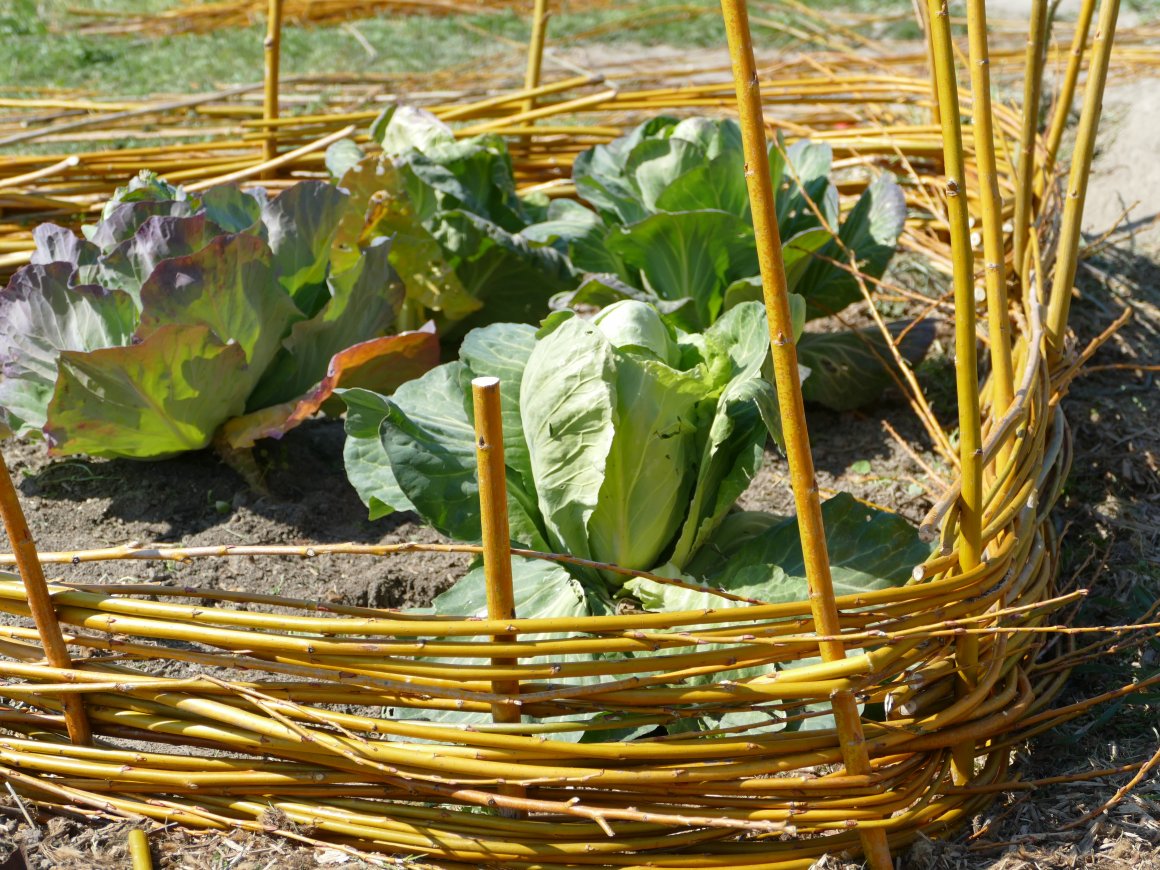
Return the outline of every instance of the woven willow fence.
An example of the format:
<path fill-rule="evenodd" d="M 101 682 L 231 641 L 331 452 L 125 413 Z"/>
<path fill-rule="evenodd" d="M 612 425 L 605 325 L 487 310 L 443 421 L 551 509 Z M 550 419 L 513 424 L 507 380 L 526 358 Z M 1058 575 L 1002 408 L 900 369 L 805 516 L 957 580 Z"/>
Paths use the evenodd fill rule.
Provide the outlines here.
<path fill-rule="evenodd" d="M 1051 614 L 1079 596 L 1056 591 L 1059 546 L 1050 515 L 1068 471 L 1073 449 L 1060 398 L 1094 346 L 1078 353 L 1066 330 L 1083 202 L 1119 2 L 1102 2 L 1066 195 L 1055 193 L 1057 140 L 1038 138 L 1034 119 L 991 104 L 982 0 L 968 3 L 973 100 L 959 102 L 949 22 L 935 0 L 928 19 L 939 125 L 930 124 L 930 81 L 893 72 L 757 74 L 743 0 L 723 0 L 749 175 L 788 457 L 811 595 L 807 602 L 743 605 L 724 592 L 718 609 L 558 620 L 521 618 L 510 610 L 510 554 L 569 561 L 571 557 L 509 549 L 495 382 L 474 384 L 484 537 L 480 546 L 439 545 L 177 548 L 136 547 L 37 555 L 6 471 L 0 474 L 0 502 L 22 577 L 0 574 L 0 611 L 25 620 L 0 629 L 0 776 L 36 805 L 199 828 L 252 830 L 453 865 L 804 868 L 824 853 L 863 853 L 877 869 L 917 834 L 950 834 L 1010 784 L 1009 748 L 1090 706 L 1049 709 L 1067 676 L 1069 648 Z M 959 422 L 957 444 L 942 430 L 912 379 L 902 384 L 958 478 L 924 523 L 939 545 L 906 586 L 842 598 L 833 593 L 798 376 L 765 153 L 766 125 L 832 141 L 845 169 L 886 165 L 904 174 L 913 213 L 904 244 L 953 276 Z M 482 553 L 488 577 L 490 619 L 424 616 L 250 594 L 148 585 L 45 584 L 41 563 L 357 553 L 373 559 L 422 550 Z M 534 99 L 554 93 L 532 76 L 524 89 L 443 116 L 478 119 L 473 126 L 531 137 L 540 116 L 587 111 L 593 125 L 552 128 L 522 149 L 519 166 L 528 184 L 546 184 L 581 146 L 614 136 L 630 110 L 721 107 L 720 85 L 670 86 L 623 97 L 569 98 L 537 110 Z M 832 715 L 836 728 L 753 733 L 741 728 L 621 741 L 605 736 L 619 729 L 755 709 L 775 718 Z M 1045 41 L 1039 1 L 1026 66 L 1027 106 L 1039 106 Z M 490 713 L 490 724 L 441 724 L 391 714 L 399 710 Z M 975 285 L 981 286 L 991 377 L 979 388 Z M 973 252 L 968 214 L 978 217 L 983 249 Z M 860 717 L 860 704 L 883 704 L 883 721 Z M 1064 89 L 1053 117 L 1065 119 L 1073 97 Z M 1074 88 L 1084 60 L 1074 53 L 1067 79 Z M 962 107 L 971 111 L 970 143 L 959 126 Z M 277 166 L 251 160 L 246 173 L 273 171 Z M 843 194 L 865 184 L 852 172 Z"/>

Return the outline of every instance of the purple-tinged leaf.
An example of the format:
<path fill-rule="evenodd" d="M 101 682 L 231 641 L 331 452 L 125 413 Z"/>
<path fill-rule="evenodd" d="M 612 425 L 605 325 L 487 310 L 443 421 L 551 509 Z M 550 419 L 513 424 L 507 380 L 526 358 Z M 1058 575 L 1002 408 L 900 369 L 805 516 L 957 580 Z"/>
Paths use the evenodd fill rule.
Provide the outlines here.
<path fill-rule="evenodd" d="M 168 259 L 192 255 L 208 245 L 213 238 L 224 234 L 220 228 L 208 220 L 203 213 L 189 217 L 157 216 L 148 218 L 132 237 L 119 245 L 101 260 L 101 283 L 126 291 L 140 305 L 140 289 L 159 263 Z"/>
<path fill-rule="evenodd" d="M 92 285 L 70 287 L 73 265 L 63 262 L 28 265 L 16 273 L 7 287 L 0 291 L 0 416 L 16 434 L 26 434 L 42 428 L 57 375 L 57 362 L 61 351 L 87 351 L 127 343 L 136 325 L 136 308 L 126 294 Z"/>
<path fill-rule="evenodd" d="M 142 317 L 136 338 L 146 339 L 165 326 L 205 324 L 222 343 L 236 344 L 243 352 L 247 367 L 236 374 L 248 394 L 278 351 L 282 338 L 300 314 L 289 298 L 279 290 L 272 267 L 270 250 L 262 240 L 246 234 L 218 236 L 196 254 L 161 261 L 141 288 Z"/>
<path fill-rule="evenodd" d="M 107 206 L 102 221 L 96 225 L 87 225 L 82 228 L 88 240 L 94 244 L 104 253 L 108 253 L 121 243 L 131 238 L 148 219 L 155 216 L 167 216 L 188 217 L 195 212 L 188 201 L 157 201 L 147 200 L 117 203 Z"/>

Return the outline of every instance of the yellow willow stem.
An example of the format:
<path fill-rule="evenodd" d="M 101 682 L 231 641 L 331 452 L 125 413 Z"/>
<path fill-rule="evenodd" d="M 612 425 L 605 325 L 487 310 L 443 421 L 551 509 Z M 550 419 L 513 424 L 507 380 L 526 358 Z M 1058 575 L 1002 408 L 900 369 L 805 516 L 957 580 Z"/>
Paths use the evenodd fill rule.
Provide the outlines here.
<path fill-rule="evenodd" d="M 152 870 L 153 864 L 146 834 L 144 830 L 138 828 L 130 831 L 128 837 L 128 844 L 131 860 L 132 870 Z"/>
<path fill-rule="evenodd" d="M 985 270 L 984 274 L 990 343 L 991 373 L 991 407 L 993 419 L 1001 418 L 1011 405 L 1014 386 L 1005 267 L 1005 249 L 1002 225 L 1003 204 L 999 190 L 990 89 L 990 67 L 985 0 L 968 0 L 967 9 L 971 86 L 973 101 L 973 130 L 980 189 Z M 1000 464 L 1007 454 L 1004 449 L 1000 454 Z"/>
<path fill-rule="evenodd" d="M 721 0 L 733 71 L 744 149 L 747 187 L 750 198 L 771 343 L 776 385 L 815 631 L 831 637 L 840 633 L 841 625 L 834 594 L 825 534 L 806 421 L 790 307 L 770 173 L 761 98 L 751 38 L 746 0 Z M 870 772 L 869 757 L 855 699 L 850 692 L 838 692 L 831 696 L 844 762 L 849 774 Z M 893 866 L 885 831 L 875 829 L 858 832 L 864 852 L 873 870 L 887 870 Z M 831 640 L 818 642 L 823 660 L 837 661 L 846 657 L 843 643 Z"/>
<path fill-rule="evenodd" d="M 3 456 L 0 454 L 0 518 L 14 552 L 16 562 L 22 578 L 24 594 L 48 662 L 52 667 L 69 669 L 72 664 L 32 537 Z M 64 695 L 62 701 L 69 736 L 75 743 L 86 744 L 91 741 L 92 733 L 83 702 L 78 696 Z"/>
<path fill-rule="evenodd" d="M 500 380 L 494 377 L 479 377 L 472 381 L 472 388 L 484 564 L 488 613 L 490 619 L 508 620 L 516 617 L 513 585 L 500 395 Z M 520 706 L 510 703 L 492 704 L 492 719 L 499 724 L 519 723 L 522 719 Z M 520 684 L 517 680 L 493 680 L 491 688 L 494 695 L 514 695 L 520 692 Z M 524 797 L 526 792 L 520 787 L 504 786 L 500 790 L 509 796 Z M 493 668 L 518 664 L 518 659 L 492 658 Z M 517 639 L 514 634 L 493 635 L 494 642 L 509 642 Z M 502 810 L 507 815 L 512 810 Z"/>
<path fill-rule="evenodd" d="M 960 495 L 958 551 L 961 568 L 968 571 L 979 564 L 981 552 L 982 482 L 982 444 L 976 350 L 976 322 L 973 280 L 973 260 L 967 211 L 964 158 L 958 93 L 948 10 L 945 0 L 929 0 L 936 79 L 941 112 L 955 303 L 956 387 L 959 415 L 959 430 L 962 486 Z M 967 635 L 956 644 L 961 694 L 969 693 L 976 685 L 978 658 L 978 639 Z M 973 777 L 974 743 L 963 742 L 954 747 L 954 777 L 956 785 L 964 784 Z"/>
<path fill-rule="evenodd" d="M 1078 257 L 1082 216 L 1112 48 L 1120 0 L 1102 0 L 1085 90 L 1084 103 L 1075 141 L 1074 154 L 1069 175 L 1046 325 L 1049 357 L 1054 362 L 1062 353 Z"/>
<path fill-rule="evenodd" d="M 535 0 L 533 18 L 531 38 L 529 43 L 524 85 L 525 89 L 530 90 L 537 88 L 540 83 L 542 61 L 546 36 L 548 17 L 548 0 Z M 536 94 L 529 94 L 525 99 L 523 105 L 523 111 L 530 111 L 534 109 L 536 104 Z"/>
<path fill-rule="evenodd" d="M 1023 258 L 1032 221 L 1031 210 L 1035 171 L 1035 152 L 1037 140 L 1041 90 L 1047 42 L 1048 0 L 1032 0 L 1031 13 L 1024 71 L 1023 113 L 1018 161 L 1014 218 L 1013 266 L 1017 274 L 1022 274 Z"/>
<path fill-rule="evenodd" d="M 1066 71 L 1057 97 L 1046 144 L 1043 168 L 1036 180 L 1036 192 L 1041 194 L 1050 180 L 1072 105 L 1092 19 L 1096 6 L 1096 0 L 1082 0 L 1070 49 Z"/>
<path fill-rule="evenodd" d="M 278 118 L 280 50 L 283 0 L 269 0 L 268 5 L 266 34 L 263 42 L 265 62 L 263 117 L 265 121 L 272 121 Z M 277 131 L 270 126 L 266 132 L 263 142 L 263 161 L 268 162 L 277 157 Z M 273 171 L 272 169 L 267 171 L 267 178 Z"/>
<path fill-rule="evenodd" d="M 917 20 L 921 30 L 924 47 L 932 77 L 930 81 L 930 88 L 932 100 L 931 113 L 931 121 L 935 126 L 941 123 L 937 84 L 933 77 L 933 72 L 935 64 L 931 36 L 931 22 L 924 0 L 912 0 Z"/>

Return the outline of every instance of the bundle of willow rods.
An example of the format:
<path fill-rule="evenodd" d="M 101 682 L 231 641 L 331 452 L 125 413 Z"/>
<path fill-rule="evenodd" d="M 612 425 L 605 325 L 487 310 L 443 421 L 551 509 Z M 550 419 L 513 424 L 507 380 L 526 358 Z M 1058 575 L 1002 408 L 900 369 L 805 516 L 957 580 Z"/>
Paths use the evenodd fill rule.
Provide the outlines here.
<path fill-rule="evenodd" d="M 35 554 L 6 472 L 0 476 L 0 502 L 23 576 L 0 577 L 0 679 L 0 777 L 36 806 L 204 828 L 264 831 L 363 851 L 426 857 L 442 865 L 805 868 L 823 853 L 864 851 L 876 869 L 915 835 L 952 833 L 1012 782 L 1009 747 L 1095 704 L 1050 709 L 1070 667 L 1087 655 L 1053 616 L 1083 594 L 1057 588 L 1059 542 L 1049 516 L 1071 465 L 1072 443 L 1059 401 L 1093 347 L 1078 354 L 1065 331 L 1083 200 L 1118 1 L 1104 0 L 1064 206 L 1050 193 L 1055 153 L 1018 114 L 984 100 L 969 102 L 975 148 L 964 147 L 948 30 L 935 2 L 931 17 L 940 127 L 922 117 L 931 85 L 911 78 L 833 82 L 828 75 L 783 86 L 810 119 L 809 134 L 830 137 L 847 168 L 886 164 L 901 172 L 922 215 L 913 218 L 908 242 L 953 274 L 958 355 L 959 451 L 929 414 L 932 440 L 958 468 L 955 484 L 926 519 L 939 546 L 902 587 L 836 598 L 807 555 L 810 602 L 740 602 L 726 592 L 713 609 L 566 619 L 518 619 L 498 600 L 487 619 L 412 614 L 251 594 L 157 585 L 44 584 L 39 563 L 363 553 L 370 559 L 424 550 L 483 553 L 490 581 L 511 553 L 568 562 L 573 556 L 508 550 L 506 528 L 496 526 L 485 414 L 477 414 L 485 533 L 483 546 L 437 545 L 175 548 L 150 547 Z M 781 343 L 777 378 L 791 468 L 804 552 L 818 554 L 809 522 L 818 515 L 800 400 L 782 374 L 794 345 Z M 746 148 L 763 148 L 763 131 L 742 2 L 725 0 Z M 583 107 L 615 118 L 591 138 L 613 134 L 628 110 L 725 105 L 722 91 L 696 86 L 612 96 Z M 1013 275 L 1020 302 L 1008 305 L 1005 280 L 985 280 L 992 376 L 980 391 L 975 372 L 975 274 Z M 532 142 L 520 166 L 530 184 L 556 177 L 542 165 L 583 134 L 570 132 Z M 737 712 L 755 714 L 752 724 L 698 731 L 691 720 Z M 761 82 L 769 121 L 789 129 L 774 77 Z M 772 326 L 782 321 L 775 265 L 762 261 Z M 1012 179 L 1016 148 L 996 147 L 995 136 L 1028 146 L 1034 172 Z M 970 46 L 976 93 L 986 93 L 985 39 Z M 529 119 L 518 112 L 474 125 L 517 135 Z M 757 171 L 750 180 L 755 217 L 772 204 Z M 447 710 L 481 714 L 474 724 L 440 723 L 431 714 Z M 982 251 L 973 250 L 968 211 L 983 230 Z M 832 714 L 830 727 L 793 727 Z M 882 716 L 859 715 L 859 705 L 881 705 Z M 1002 191 L 1014 194 L 1015 210 L 1000 206 Z M 757 238 L 777 249 L 766 224 Z M 915 407 L 929 410 L 912 382 Z"/>
<path fill-rule="evenodd" d="M 72 227 L 84 222 L 128 177 L 148 168 L 178 183 L 208 185 L 227 177 L 277 190 L 299 178 L 324 175 L 323 154 L 331 136 L 353 125 L 355 139 L 367 145 L 365 130 L 385 105 L 402 99 L 435 111 L 467 135 L 485 130 L 518 137 L 522 145 L 515 157 L 517 180 L 527 188 L 546 184 L 553 195 L 568 195 L 571 161 L 580 150 L 612 139 L 651 113 L 727 112 L 733 104 L 728 69 L 720 59 L 676 65 L 670 60 L 641 60 L 589 71 L 548 52 L 544 59 L 552 73 L 546 82 L 521 89 L 507 72 L 480 73 L 476 65 L 426 74 L 339 74 L 281 79 L 279 117 L 266 117 L 261 83 L 211 93 L 121 101 L 97 100 L 82 94 L 47 92 L 35 97 L 0 98 L 0 281 L 29 260 L 33 226 L 48 219 Z M 874 159 L 909 178 L 908 160 L 933 188 L 941 157 L 940 133 L 929 117 L 932 97 L 926 54 L 921 45 L 896 42 L 883 54 L 836 52 L 779 55 L 763 64 L 761 83 L 770 126 L 790 138 L 828 139 L 840 160 Z M 1090 27 L 1079 26 L 1075 35 L 1062 31 L 1045 47 L 1044 70 L 1059 73 L 1062 83 L 1053 99 L 1052 116 L 1065 122 L 1076 75 L 1082 80 Z M 1153 28 L 1118 35 L 1114 71 L 1118 78 L 1145 74 L 1160 62 Z M 990 52 L 995 81 L 1010 85 L 1024 77 L 1024 41 L 1007 37 Z M 1014 164 L 1020 143 L 1019 112 L 1001 103 L 994 107 L 1000 134 L 1000 161 Z M 1060 148 L 1054 125 L 1046 147 L 1052 156 Z M 931 204 L 925 196 L 911 204 L 929 213 Z M 907 246 L 918 250 L 926 241 L 908 237 Z M 278 153 L 277 164 L 270 166 L 271 147 Z M 18 153 L 36 144 L 37 154 Z"/>

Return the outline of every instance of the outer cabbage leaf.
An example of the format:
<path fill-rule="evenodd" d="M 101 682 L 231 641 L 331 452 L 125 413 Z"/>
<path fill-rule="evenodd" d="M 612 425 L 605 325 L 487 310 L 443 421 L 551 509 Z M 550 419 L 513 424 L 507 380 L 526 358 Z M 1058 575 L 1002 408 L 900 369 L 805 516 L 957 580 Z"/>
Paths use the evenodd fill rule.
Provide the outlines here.
<path fill-rule="evenodd" d="M 132 237 L 149 218 L 159 216 L 189 217 L 196 211 L 189 201 L 160 201 L 146 200 L 112 203 L 106 206 L 104 216 L 99 224 L 82 226 L 82 230 L 88 240 L 106 254 Z"/>
<path fill-rule="evenodd" d="M 386 405 L 386 412 L 378 432 L 396 484 L 414 510 L 441 532 L 459 540 L 479 541 L 481 533 L 473 426 L 469 405 L 466 365 L 458 361 L 439 366 L 420 378 L 402 385 Z M 521 480 L 516 475 L 508 474 L 509 521 L 512 540 L 540 549 L 546 545 L 534 519 L 528 513 L 525 506 L 532 502 L 530 494 L 523 492 Z M 505 433 L 505 444 L 518 441 L 518 433 Z"/>
<path fill-rule="evenodd" d="M 90 284 L 96 281 L 99 273 L 98 262 L 101 255 L 100 249 L 93 243 L 77 236 L 70 230 L 51 223 L 45 223 L 36 227 L 32 233 L 36 247 L 30 258 L 31 265 L 44 265 L 55 262 L 63 262 L 72 264 L 76 270 L 71 279 L 72 284 Z"/>
<path fill-rule="evenodd" d="M 393 279 L 389 263 L 391 244 L 387 238 L 379 238 L 348 270 L 329 277 L 330 301 L 314 318 L 293 324 L 276 357 L 267 369 L 248 400 L 247 407 L 251 410 L 290 401 L 310 389 L 323 378 L 333 357 L 345 349 L 385 334 L 394 326 L 402 301 L 402 288 Z"/>
<path fill-rule="evenodd" d="M 870 185 L 847 215 L 838 232 L 842 247 L 833 241 L 821 250 L 820 255 L 848 266 L 848 257 L 842 248 L 853 252 L 860 271 L 871 278 L 880 278 L 893 255 L 906 218 L 905 197 L 893 176 L 884 173 Z M 799 290 L 807 301 L 811 318 L 837 313 L 852 302 L 862 298 L 856 277 L 848 271 L 822 259 L 816 259 L 808 267 L 799 284 Z"/>
<path fill-rule="evenodd" d="M 535 247 L 526 240 L 468 212 L 452 211 L 440 215 L 433 232 L 466 291 L 484 307 L 453 324 L 447 317 L 439 318 L 440 332 L 445 342 L 457 339 L 473 328 L 495 322 L 535 322 L 547 315 L 551 295 L 575 286 L 577 279 L 569 261 L 551 248 Z"/>
<path fill-rule="evenodd" d="M 524 488 L 531 492 L 531 465 L 526 441 L 523 432 L 523 420 L 520 414 L 522 377 L 535 344 L 535 328 L 529 325 L 499 323 L 472 331 L 465 337 L 460 349 L 460 356 L 470 377 L 490 376 L 500 379 L 500 400 L 504 437 L 505 463 L 526 481 Z"/>
<path fill-rule="evenodd" d="M 262 204 L 262 219 L 266 229 L 278 283 L 307 317 L 317 314 L 327 298 L 325 283 L 330 259 L 330 249 L 349 199 L 347 192 L 319 180 L 298 183 L 275 198 Z"/>
<path fill-rule="evenodd" d="M 606 604 L 592 598 L 576 579 L 558 564 L 516 557 L 512 561 L 514 610 L 520 618 L 554 618 L 569 620 L 608 613 Z M 483 568 L 475 567 L 434 600 L 433 610 L 441 614 L 472 618 L 487 618 L 486 587 Z M 456 710 L 407 710 L 399 708 L 393 712 L 397 716 L 443 724 L 454 724 L 463 726 L 486 725 L 493 721 L 490 712 L 468 712 Z M 583 740 L 586 732 L 579 729 L 582 724 L 600 714 L 567 710 L 567 715 L 559 722 L 560 728 L 547 735 L 552 741 L 571 742 Z M 468 677 L 471 668 L 485 665 L 488 660 L 477 658 L 434 659 L 445 666 L 460 669 Z M 599 681 L 601 677 L 562 677 L 551 681 L 551 685 L 580 685 Z M 552 663 L 591 662 L 594 657 L 586 654 L 555 656 Z M 520 635 L 524 641 L 559 639 L 560 635 L 544 634 Z M 602 730 L 601 735 L 613 734 L 625 740 L 637 732 L 619 733 Z M 527 722 L 556 722 L 556 719 L 539 720 L 525 716 Z"/>
<path fill-rule="evenodd" d="M 137 337 L 145 340 L 165 326 L 203 324 L 211 328 L 222 343 L 232 343 L 242 350 L 247 367 L 233 375 L 237 382 L 230 387 L 241 387 L 248 394 L 278 351 L 282 336 L 301 315 L 287 296 L 278 291 L 269 248 L 259 239 L 243 233 L 231 236 L 219 236 L 194 255 L 166 260 L 159 264 L 140 291 L 143 310 Z"/>
<path fill-rule="evenodd" d="M 209 188 L 201 193 L 201 209 L 199 213 L 204 213 L 207 219 L 227 233 L 249 232 L 264 235 L 266 231 L 261 222 L 263 207 L 267 200 L 263 190 L 243 190 L 235 184 L 223 184 Z"/>
<path fill-rule="evenodd" d="M 45 429 L 53 455 L 87 454 L 92 456 L 158 459 L 207 446 L 219 425 L 242 411 L 248 389 L 245 354 L 240 345 L 222 343 L 207 325 L 161 325 L 138 344 L 100 349 L 85 353 L 62 351 L 58 375 Z"/>
<path fill-rule="evenodd" d="M 387 397 L 366 389 L 340 389 L 336 393 L 346 404 L 344 464 L 348 478 L 369 511 L 369 519 L 374 520 L 398 511 L 415 509 L 399 487 L 392 470 L 389 457 L 378 434 L 389 409 Z"/>
<path fill-rule="evenodd" d="M 911 578 L 913 569 L 930 555 L 930 546 L 919 539 L 918 531 L 902 517 L 868 507 L 844 492 L 824 502 L 822 508 L 835 594 L 855 596 L 868 591 L 901 586 Z M 796 518 L 792 517 L 760 529 L 744 544 L 733 543 L 731 558 L 722 562 L 709 550 L 691 564 L 688 570 L 709 586 L 767 603 L 808 600 L 808 589 Z M 645 607 L 668 610 L 690 610 L 721 607 L 721 598 L 708 592 L 699 592 L 637 579 L 630 584 Z"/>
<path fill-rule="evenodd" d="M 44 425 L 57 374 L 60 351 L 88 351 L 127 343 L 136 325 L 136 310 L 131 299 L 124 293 L 91 285 L 69 287 L 72 265 L 62 262 L 29 265 L 17 272 L 7 287 L 0 291 L 0 420 L 17 435 L 24 435 L 38 430 Z"/>
<path fill-rule="evenodd" d="M 407 297 L 427 309 L 441 312 L 448 320 L 458 320 L 479 309 L 482 304 L 467 293 L 439 244 L 420 220 L 407 193 L 400 173 L 390 161 L 368 159 L 349 169 L 340 184 L 351 196 L 350 204 L 343 216 L 333 242 L 331 256 L 332 270 L 340 272 L 350 268 L 357 262 L 363 249 L 382 236 L 392 236 L 390 263 L 405 287 Z"/>
<path fill-rule="evenodd" d="M 380 394 L 390 394 L 401 384 L 418 377 L 439 363 L 439 345 L 433 330 L 409 332 L 367 340 L 342 349 L 331 358 L 324 378 L 300 398 L 261 409 L 230 420 L 221 429 L 217 438 L 230 449 L 239 450 L 252 447 L 258 439 L 279 438 L 317 413 L 339 389 L 354 389 L 373 390 Z"/>
<path fill-rule="evenodd" d="M 141 307 L 140 288 L 163 260 L 193 255 L 207 246 L 214 238 L 223 234 L 223 230 L 208 220 L 203 213 L 189 217 L 157 216 L 148 218 L 132 237 L 119 245 L 100 260 L 100 278 L 105 286 L 124 290 Z"/>
<path fill-rule="evenodd" d="M 782 253 L 788 291 L 804 303 L 804 299 L 800 294 L 802 279 L 807 269 L 813 261 L 813 255 L 827 244 L 833 238 L 825 229 L 816 228 L 809 230 L 805 230 L 783 243 Z M 734 281 L 725 289 L 723 308 L 726 311 L 745 301 L 763 301 L 763 286 L 760 274 Z M 804 317 L 805 309 L 801 311 Z"/>
<path fill-rule="evenodd" d="M 569 257 L 575 267 L 586 272 L 601 273 L 619 273 L 624 267 L 617 257 L 609 251 L 605 243 L 608 227 L 598 214 L 571 200 L 557 199 L 549 204 L 546 221 L 525 227 L 520 234 L 523 238 L 541 244 L 550 245 L 563 254 Z"/>
<path fill-rule="evenodd" d="M 830 333 L 805 333 L 798 342 L 798 356 L 800 363 L 810 369 L 810 377 L 802 383 L 803 398 L 840 411 L 854 409 L 875 401 L 893 381 L 892 372 L 897 373 L 897 363 L 878 327 L 869 327 L 861 330 Z M 934 323 L 925 321 L 909 329 L 898 346 L 901 356 L 910 363 L 915 364 L 922 359 L 934 338 Z M 896 336 L 909 327 L 912 321 L 901 321 L 889 325 L 890 332 Z"/>

